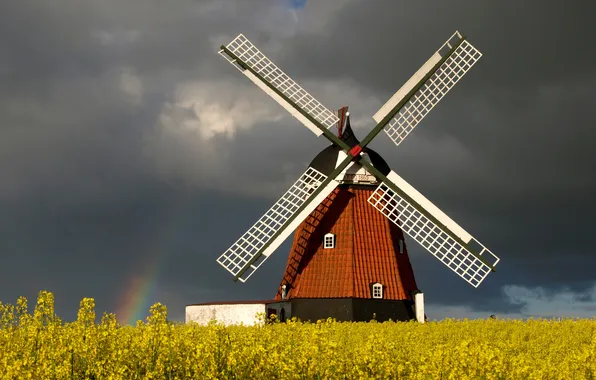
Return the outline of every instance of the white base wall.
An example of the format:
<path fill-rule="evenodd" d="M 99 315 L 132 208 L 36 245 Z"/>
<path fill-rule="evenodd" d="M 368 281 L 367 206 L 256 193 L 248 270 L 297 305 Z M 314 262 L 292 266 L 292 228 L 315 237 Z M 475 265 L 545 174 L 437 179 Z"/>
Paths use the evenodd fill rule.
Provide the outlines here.
<path fill-rule="evenodd" d="M 424 305 L 424 294 L 421 292 L 414 294 L 415 310 L 416 318 L 418 322 L 423 323 L 425 322 Z"/>
<path fill-rule="evenodd" d="M 186 306 L 186 323 L 195 322 L 201 325 L 205 325 L 214 320 L 225 325 L 257 325 L 260 321 L 258 315 L 266 313 L 268 306 L 264 303 L 256 303 L 254 304 L 228 304 L 206 305 L 190 305 Z"/>

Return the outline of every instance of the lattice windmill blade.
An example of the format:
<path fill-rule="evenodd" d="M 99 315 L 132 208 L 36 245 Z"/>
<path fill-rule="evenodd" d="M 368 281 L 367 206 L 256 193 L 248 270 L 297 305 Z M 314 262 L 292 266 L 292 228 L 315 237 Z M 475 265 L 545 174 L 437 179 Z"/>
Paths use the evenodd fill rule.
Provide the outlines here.
<path fill-rule="evenodd" d="M 476 240 L 467 232 L 392 170 L 387 176 L 385 181 L 379 185 L 369 198 L 368 202 L 399 227 L 413 239 L 419 243 L 444 264 L 474 287 L 478 287 L 488 274 L 499 263 L 499 258 Z"/>
<path fill-rule="evenodd" d="M 241 33 L 227 45 L 222 47 L 219 53 L 264 91 L 288 111 L 314 133 L 318 136 L 322 135 L 324 130 L 336 125 L 338 117 L 307 92 L 292 79 L 281 70 Z"/>
<path fill-rule="evenodd" d="M 282 197 L 243 235 L 227 250 L 216 261 L 234 275 L 235 280 L 246 281 L 316 207 L 336 188 L 339 183 L 311 167 L 307 169 Z M 320 186 L 324 187 L 318 194 L 314 194 Z"/>
<path fill-rule="evenodd" d="M 390 117 L 383 130 L 395 144 L 399 145 L 430 111 L 482 56 L 480 52 L 466 40 L 459 32 L 455 32 L 433 55 L 376 113 L 373 118 L 378 124 Z"/>

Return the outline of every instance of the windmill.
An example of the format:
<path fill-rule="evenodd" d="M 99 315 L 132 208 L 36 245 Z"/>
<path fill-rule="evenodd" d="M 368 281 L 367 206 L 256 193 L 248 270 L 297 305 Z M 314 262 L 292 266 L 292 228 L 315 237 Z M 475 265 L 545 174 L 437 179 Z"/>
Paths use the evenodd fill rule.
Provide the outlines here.
<path fill-rule="evenodd" d="M 361 141 L 356 138 L 351 128 L 348 107 L 341 108 L 337 115 L 324 106 L 275 65 L 242 34 L 220 49 L 219 53 L 315 134 L 325 136 L 332 144 L 313 160 L 306 170 L 265 214 L 227 250 L 216 261 L 232 274 L 235 281 L 246 282 L 276 249 L 294 232 L 294 239 L 287 266 L 275 300 L 278 304 L 277 312 L 307 319 L 332 316 L 350 320 L 367 320 L 373 314 L 385 319 L 412 319 L 417 302 L 422 303 L 422 294 L 417 288 L 407 253 L 403 233 L 420 244 L 437 259 L 476 289 L 500 261 L 496 256 L 390 168 L 380 156 L 367 146 L 382 130 L 398 146 L 445 95 L 480 58 L 482 54 L 456 31 L 431 57 L 373 116 L 376 125 Z M 334 126 L 338 127 L 337 135 L 330 130 Z"/>

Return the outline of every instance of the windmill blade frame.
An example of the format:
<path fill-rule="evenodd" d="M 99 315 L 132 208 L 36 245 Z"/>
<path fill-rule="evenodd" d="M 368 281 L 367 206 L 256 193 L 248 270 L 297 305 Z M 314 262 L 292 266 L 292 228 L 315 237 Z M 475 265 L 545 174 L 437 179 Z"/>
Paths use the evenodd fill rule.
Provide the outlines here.
<path fill-rule="evenodd" d="M 384 131 L 393 142 L 398 146 L 422 120 L 471 68 L 482 56 L 481 52 L 468 42 L 457 30 L 429 59 L 375 114 L 372 118 L 378 123 L 382 123 Z"/>
<path fill-rule="evenodd" d="M 238 69 L 254 83 L 264 91 L 309 129 L 318 136 L 326 132 L 339 121 L 337 116 L 311 95 L 280 69 L 243 35 L 239 35 L 225 46 L 221 46 L 220 54 Z"/>
<path fill-rule="evenodd" d="M 498 263 L 500 259 L 449 217 L 396 173 L 392 170 L 383 180 L 369 198 L 368 202 L 391 221 L 397 225 L 407 234 L 421 245 L 441 262 L 474 287 L 478 287 Z"/>
<path fill-rule="evenodd" d="M 304 219 L 334 190 L 338 183 L 310 166 L 298 179 L 262 217 L 218 258 L 217 262 L 233 275 L 235 280 L 246 281 L 283 242 Z M 318 192 L 319 187 L 324 187 Z"/>

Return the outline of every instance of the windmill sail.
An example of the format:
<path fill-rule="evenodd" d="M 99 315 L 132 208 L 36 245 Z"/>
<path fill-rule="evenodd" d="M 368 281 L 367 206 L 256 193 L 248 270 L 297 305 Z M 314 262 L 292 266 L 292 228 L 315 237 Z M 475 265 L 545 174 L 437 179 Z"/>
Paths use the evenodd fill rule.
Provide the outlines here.
<path fill-rule="evenodd" d="M 234 275 L 235 279 L 245 282 L 300 224 L 337 186 L 338 182 L 333 179 L 329 181 L 327 176 L 313 168 L 309 167 L 280 199 L 244 234 L 227 250 L 216 261 Z M 325 186 L 317 195 L 313 194 L 320 186 Z"/>
<path fill-rule="evenodd" d="M 445 265 L 473 286 L 477 288 L 499 261 L 499 258 L 477 241 L 467 232 L 393 171 L 387 175 L 386 183 L 381 183 L 369 198 L 368 202 L 411 237 L 425 248 Z M 401 190 L 401 194 L 392 189 L 388 182 Z"/>
<path fill-rule="evenodd" d="M 219 53 L 242 72 L 246 76 L 318 136 L 322 134 L 324 129 L 328 129 L 338 123 L 338 117 L 318 101 L 281 70 L 252 44 L 244 35 L 240 34 L 220 51 Z"/>
<path fill-rule="evenodd" d="M 384 131 L 395 144 L 399 145 L 430 111 L 480 58 L 482 54 L 463 37 L 459 32 L 455 32 L 435 53 L 379 110 L 373 117 L 378 124 L 389 115 L 393 116 L 384 127 Z"/>

